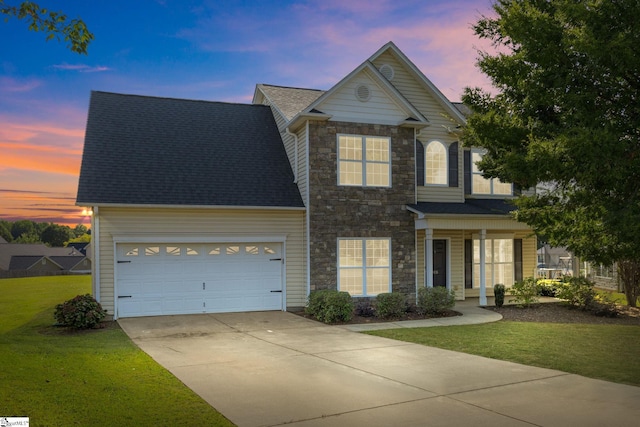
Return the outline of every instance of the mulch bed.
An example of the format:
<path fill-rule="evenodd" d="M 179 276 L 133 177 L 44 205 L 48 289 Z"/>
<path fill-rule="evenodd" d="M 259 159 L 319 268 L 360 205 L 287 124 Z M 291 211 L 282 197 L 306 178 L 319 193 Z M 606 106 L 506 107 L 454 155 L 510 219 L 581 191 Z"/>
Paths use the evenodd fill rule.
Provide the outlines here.
<path fill-rule="evenodd" d="M 528 308 L 524 308 L 513 305 L 506 305 L 499 308 L 495 307 L 486 307 L 486 309 L 496 312 L 502 315 L 504 320 L 510 321 L 527 322 L 570 323 L 596 324 L 631 325 L 640 326 L 640 308 L 636 308 L 625 306 L 618 306 L 619 315 L 615 317 L 608 317 L 598 316 L 591 312 L 569 307 L 566 303 L 558 302 L 556 303 L 541 303 L 533 305 Z"/>
<path fill-rule="evenodd" d="M 640 308 L 635 308 L 624 306 L 618 306 L 618 317 L 606 317 L 598 316 L 591 312 L 569 307 L 566 303 L 558 302 L 533 304 L 530 308 L 524 308 L 513 305 L 506 305 L 499 308 L 492 306 L 484 308 L 501 314 L 505 321 L 531 322 L 566 323 L 599 324 L 628 325 L 640 326 Z M 400 318 L 384 319 L 373 316 L 354 316 L 352 320 L 348 322 L 336 323 L 337 325 L 379 323 L 458 316 L 462 314 L 454 310 L 449 310 L 441 315 L 435 316 L 424 316 L 412 311 Z M 294 313 L 303 317 L 315 320 L 312 316 L 305 314 L 304 311 Z"/>

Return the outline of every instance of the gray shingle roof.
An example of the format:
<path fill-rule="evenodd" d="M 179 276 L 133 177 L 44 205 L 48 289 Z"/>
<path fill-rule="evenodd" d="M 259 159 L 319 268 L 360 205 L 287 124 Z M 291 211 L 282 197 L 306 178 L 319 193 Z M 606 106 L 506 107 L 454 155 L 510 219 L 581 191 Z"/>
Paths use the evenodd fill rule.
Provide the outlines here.
<path fill-rule="evenodd" d="M 263 92 L 270 100 L 285 116 L 288 121 L 292 119 L 297 114 L 313 103 L 318 98 L 325 93 L 325 91 L 312 89 L 294 88 L 261 84 L 258 85 Z"/>
<path fill-rule="evenodd" d="M 102 204 L 224 206 L 304 207 L 271 111 L 268 106 L 173 99 L 98 92 L 92 92 L 76 203 L 87 205 Z"/>
<path fill-rule="evenodd" d="M 422 202 L 417 204 L 409 205 L 411 209 L 427 214 L 443 214 L 466 215 L 507 215 L 512 211 L 516 210 L 515 206 L 506 200 L 500 199 L 468 199 L 463 203 Z"/>
<path fill-rule="evenodd" d="M 45 256 L 17 256 L 19 255 L 10 257 L 10 262 L 7 270 L 27 270 L 40 261 Z"/>

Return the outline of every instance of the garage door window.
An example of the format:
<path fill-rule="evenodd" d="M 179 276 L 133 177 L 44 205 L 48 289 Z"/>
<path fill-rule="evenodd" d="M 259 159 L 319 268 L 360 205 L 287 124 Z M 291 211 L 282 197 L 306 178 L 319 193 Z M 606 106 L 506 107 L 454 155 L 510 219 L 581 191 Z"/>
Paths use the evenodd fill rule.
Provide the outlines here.
<path fill-rule="evenodd" d="M 160 249 L 158 246 L 155 246 L 151 247 L 146 247 L 145 250 L 145 256 L 156 256 L 160 255 Z"/>
<path fill-rule="evenodd" d="M 167 246 L 166 249 L 166 251 L 167 255 L 172 256 L 180 256 L 180 247 L 171 246 Z"/>
<path fill-rule="evenodd" d="M 373 296 L 391 291 L 390 244 L 390 239 L 338 239 L 338 246 L 339 255 L 338 260 L 338 290 L 349 292 L 352 296 Z"/>
<path fill-rule="evenodd" d="M 127 251 L 125 254 L 126 257 L 136 257 L 139 255 L 139 251 L 137 247 L 136 248 L 132 248 L 132 249 Z"/>

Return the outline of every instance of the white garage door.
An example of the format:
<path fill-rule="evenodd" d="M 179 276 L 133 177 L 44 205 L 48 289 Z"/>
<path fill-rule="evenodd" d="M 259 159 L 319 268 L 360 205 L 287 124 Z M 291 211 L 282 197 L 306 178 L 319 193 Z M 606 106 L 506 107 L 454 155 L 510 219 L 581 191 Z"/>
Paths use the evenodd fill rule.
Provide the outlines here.
<path fill-rule="evenodd" d="M 116 289 L 118 317 L 127 317 L 180 314 L 271 310 L 281 310 L 283 306 L 282 279 L 282 243 L 179 244 L 175 243 L 159 244 L 117 244 Z"/>

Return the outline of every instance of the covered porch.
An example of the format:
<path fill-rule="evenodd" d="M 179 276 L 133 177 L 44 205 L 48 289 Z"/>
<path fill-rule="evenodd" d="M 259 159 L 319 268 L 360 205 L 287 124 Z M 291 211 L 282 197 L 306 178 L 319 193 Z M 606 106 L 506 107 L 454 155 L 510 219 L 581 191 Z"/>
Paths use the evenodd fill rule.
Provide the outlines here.
<path fill-rule="evenodd" d="M 493 285 L 500 283 L 508 287 L 527 277 L 535 275 L 536 261 L 536 238 L 529 227 L 512 219 L 509 212 L 515 208 L 501 200 L 490 200 L 486 201 L 472 200 L 476 203 L 421 203 L 407 207 L 415 215 L 415 230 L 417 253 L 417 262 L 416 287 L 444 286 L 454 291 L 458 300 L 469 298 L 478 298 L 479 304 L 483 306 L 487 305 L 487 298 L 493 296 Z"/>

